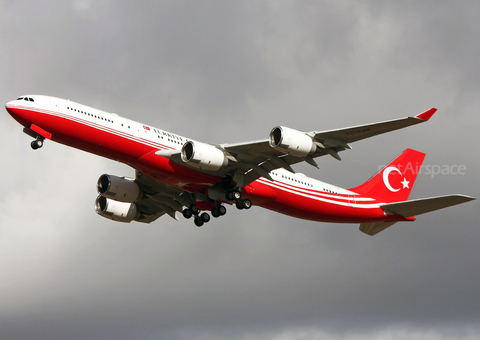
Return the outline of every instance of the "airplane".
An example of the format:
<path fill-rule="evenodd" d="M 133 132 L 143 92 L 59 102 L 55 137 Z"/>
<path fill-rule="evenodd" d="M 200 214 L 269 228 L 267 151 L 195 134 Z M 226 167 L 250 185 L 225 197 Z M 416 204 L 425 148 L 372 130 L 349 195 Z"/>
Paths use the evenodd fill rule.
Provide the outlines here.
<path fill-rule="evenodd" d="M 101 216 L 114 221 L 150 223 L 166 214 L 175 219 L 177 211 L 187 219 L 193 217 L 195 225 L 199 227 L 211 220 L 210 215 L 217 218 L 226 214 L 226 205 L 233 205 L 239 209 L 248 209 L 253 205 L 305 220 L 341 223 L 359 223 L 361 232 L 372 236 L 398 222 L 414 221 L 417 215 L 471 201 L 474 197 L 458 194 L 407 200 L 426 154 L 408 148 L 365 183 L 353 188 L 345 189 L 296 173 L 291 166 L 303 161 L 318 168 L 315 158 L 326 155 L 341 161 L 339 152 L 350 149 L 353 142 L 428 121 L 437 110 L 432 108 L 415 116 L 333 130 L 304 132 L 283 126 L 274 126 L 267 139 L 231 144 L 207 144 L 65 99 L 40 95 L 25 95 L 6 103 L 6 110 L 19 123 L 24 126 L 23 131 L 34 139 L 30 144 L 33 150 L 41 148 L 47 139 L 129 165 L 135 170 L 135 178 L 105 174 L 100 176 L 97 183 L 98 196 L 95 202 L 95 211 Z"/>

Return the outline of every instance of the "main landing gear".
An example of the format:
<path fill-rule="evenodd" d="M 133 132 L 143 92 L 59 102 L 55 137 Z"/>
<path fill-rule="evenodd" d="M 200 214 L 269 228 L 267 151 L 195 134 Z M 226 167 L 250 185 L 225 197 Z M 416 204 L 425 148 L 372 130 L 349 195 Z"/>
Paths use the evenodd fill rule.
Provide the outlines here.
<path fill-rule="evenodd" d="M 217 218 L 226 214 L 226 210 L 225 206 L 221 205 L 218 205 L 213 208 L 211 212 L 213 217 L 216 218 Z"/>
<path fill-rule="evenodd" d="M 225 198 L 228 200 L 226 201 L 240 200 L 242 196 L 242 195 L 241 191 L 234 189 L 236 190 L 231 190 L 226 192 Z"/>
<path fill-rule="evenodd" d="M 251 200 L 247 199 L 241 200 L 242 199 L 238 200 L 237 200 L 235 204 L 237 208 L 238 209 L 240 210 L 245 209 L 250 209 L 252 205 L 252 204 Z"/>
<path fill-rule="evenodd" d="M 233 189 L 235 190 L 227 191 L 227 192 L 225 196 L 228 201 L 235 201 L 235 206 L 236 204 L 237 209 L 241 210 L 242 209 L 250 209 L 252 205 L 252 202 L 248 199 L 242 199 L 242 192 L 237 189 Z"/>
<path fill-rule="evenodd" d="M 210 215 L 206 212 L 201 213 L 201 212 L 196 205 L 193 204 L 186 208 L 182 212 L 183 216 L 187 219 L 194 218 L 194 222 L 197 227 L 200 227 L 209 222 L 211 219 Z M 211 211 L 211 215 L 215 218 L 226 215 L 226 208 L 224 205 L 218 204 Z M 237 209 L 250 209 L 252 205 L 251 200 L 247 199 L 238 199 L 235 203 Z"/>
<path fill-rule="evenodd" d="M 198 208 L 193 204 L 188 207 L 190 208 L 185 208 L 182 213 L 185 218 L 188 219 L 194 217 L 194 222 L 197 227 L 201 227 L 204 223 L 208 223 L 209 222 L 211 218 L 209 214 L 205 212 L 201 213 L 200 212 Z M 212 210 L 212 215 L 217 218 L 216 213 L 222 211 L 224 216 L 226 212 L 226 208 L 224 206 L 220 206 L 213 209 Z M 215 213 L 213 212 L 215 209 Z"/>

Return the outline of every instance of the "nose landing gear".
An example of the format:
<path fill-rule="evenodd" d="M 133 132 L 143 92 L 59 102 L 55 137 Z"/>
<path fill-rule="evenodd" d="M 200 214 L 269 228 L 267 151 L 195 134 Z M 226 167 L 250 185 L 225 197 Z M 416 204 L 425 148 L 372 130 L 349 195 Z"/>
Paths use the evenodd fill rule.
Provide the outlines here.
<path fill-rule="evenodd" d="M 36 139 L 30 143 L 31 147 L 31 148 L 35 150 L 41 148 L 43 145 L 45 139 L 46 138 L 29 128 L 26 128 L 26 126 L 23 130 L 24 133 Z"/>
<path fill-rule="evenodd" d="M 36 150 L 42 147 L 43 146 L 43 142 L 44 138 L 37 137 L 36 140 L 32 141 L 30 145 L 33 150 Z"/>

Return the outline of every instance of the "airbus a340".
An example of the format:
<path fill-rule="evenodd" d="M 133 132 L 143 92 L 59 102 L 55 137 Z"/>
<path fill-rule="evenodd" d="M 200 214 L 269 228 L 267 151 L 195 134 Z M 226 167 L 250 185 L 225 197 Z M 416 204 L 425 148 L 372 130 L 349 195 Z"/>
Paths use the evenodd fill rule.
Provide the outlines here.
<path fill-rule="evenodd" d="M 346 223 L 360 223 L 360 231 L 370 235 L 374 235 L 397 222 L 414 221 L 417 215 L 469 201 L 475 198 L 463 195 L 448 195 L 407 201 L 425 154 L 408 148 L 369 180 L 355 188 L 344 189 L 295 173 L 291 166 L 304 161 L 318 168 L 315 158 L 326 155 L 340 160 L 339 152 L 351 148 L 350 143 L 391 131 L 428 121 L 437 109 L 432 108 L 416 116 L 335 130 L 304 132 L 282 126 L 274 127 L 267 139 L 243 143 L 210 145 L 68 100 L 42 95 L 26 95 L 5 104 L 8 113 L 24 127 L 23 131 L 35 139 L 30 143 L 33 149 L 40 149 L 47 139 L 130 165 L 135 171 L 135 179 L 107 174 L 101 175 L 97 183 L 98 196 L 94 207 L 98 214 L 114 221 L 125 222 L 135 221 L 149 223 L 166 214 L 176 219 L 176 212 L 180 212 L 186 218 L 193 218 L 196 225 L 200 226 L 210 221 L 210 215 L 217 218 L 226 214 L 226 205 L 233 205 L 240 209 L 248 209 L 254 205 L 298 218 L 315 221 Z"/>

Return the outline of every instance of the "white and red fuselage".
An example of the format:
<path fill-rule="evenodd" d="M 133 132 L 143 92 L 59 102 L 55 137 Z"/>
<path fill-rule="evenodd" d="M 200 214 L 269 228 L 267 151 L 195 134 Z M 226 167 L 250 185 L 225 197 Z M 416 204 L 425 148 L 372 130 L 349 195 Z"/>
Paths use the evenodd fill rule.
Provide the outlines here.
<path fill-rule="evenodd" d="M 150 126 L 68 100 L 53 97 L 36 95 L 22 97 L 6 104 L 6 108 L 10 115 L 22 125 L 51 140 L 104 157 L 124 163 L 144 174 L 164 184 L 192 193 L 206 190 L 223 179 L 197 170 L 155 154 L 158 150 L 180 150 L 183 144 L 190 139 Z M 368 191 L 368 182 L 359 187 L 347 190 L 280 168 L 269 173 L 273 181 L 261 177 L 242 188 L 245 198 L 249 198 L 254 205 L 298 218 L 316 221 L 348 223 L 359 223 L 381 221 L 411 221 L 415 218 L 386 213 L 379 205 L 394 201 L 383 199 L 381 194 L 368 197 L 362 193 Z M 392 194 L 404 189 L 407 197 L 415 179 L 396 169 L 383 175 L 383 184 Z M 200 209 L 209 209 L 209 202 L 198 202 Z M 423 161 L 422 153 L 418 160 Z"/>

